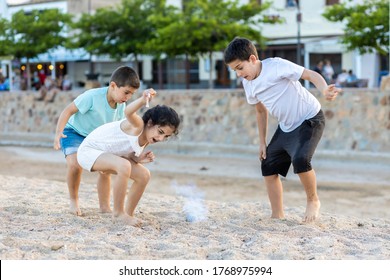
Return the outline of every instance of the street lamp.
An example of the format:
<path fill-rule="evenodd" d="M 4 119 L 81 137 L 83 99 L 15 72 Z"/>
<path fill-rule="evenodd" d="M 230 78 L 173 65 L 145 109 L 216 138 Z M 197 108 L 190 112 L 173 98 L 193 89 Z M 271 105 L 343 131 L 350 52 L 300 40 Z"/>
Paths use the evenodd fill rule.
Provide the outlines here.
<path fill-rule="evenodd" d="M 301 65 L 301 30 L 302 14 L 301 13 L 299 0 L 298 1 L 294 0 L 288 0 L 287 4 L 287 8 L 290 9 L 297 9 L 296 22 L 297 20 L 297 64 L 300 65 Z"/>

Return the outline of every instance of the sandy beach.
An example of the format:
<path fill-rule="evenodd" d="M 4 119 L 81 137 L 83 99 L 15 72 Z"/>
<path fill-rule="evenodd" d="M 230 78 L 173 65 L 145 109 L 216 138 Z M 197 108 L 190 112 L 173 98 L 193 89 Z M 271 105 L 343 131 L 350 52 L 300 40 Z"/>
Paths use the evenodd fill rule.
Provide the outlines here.
<path fill-rule="evenodd" d="M 160 260 L 316 260 L 390 260 L 390 199 L 389 166 L 351 165 L 334 162 L 318 161 L 316 170 L 319 178 L 319 194 L 322 204 L 320 217 L 316 222 L 309 224 L 302 223 L 305 203 L 304 191 L 294 176 L 289 176 L 284 180 L 285 194 L 286 220 L 270 220 L 270 209 L 268 199 L 256 159 L 213 157 L 197 157 L 185 155 L 157 155 L 157 161 L 149 166 L 152 173 L 152 179 L 139 204 L 135 214 L 145 222 L 141 228 L 127 227 L 113 223 L 110 214 L 101 214 L 98 209 L 97 193 L 95 184 L 96 174 L 84 172 L 80 189 L 81 218 L 68 213 L 68 193 L 65 181 L 65 161 L 61 153 L 48 148 L 9 147 L 3 145 L 0 149 L 0 221 L 2 225 L 0 232 L 0 258 L 4 260 Z M 199 221 L 189 222 L 188 204 L 196 194 L 203 214 Z M 372 170 L 376 170 L 378 175 L 372 177 Z"/>

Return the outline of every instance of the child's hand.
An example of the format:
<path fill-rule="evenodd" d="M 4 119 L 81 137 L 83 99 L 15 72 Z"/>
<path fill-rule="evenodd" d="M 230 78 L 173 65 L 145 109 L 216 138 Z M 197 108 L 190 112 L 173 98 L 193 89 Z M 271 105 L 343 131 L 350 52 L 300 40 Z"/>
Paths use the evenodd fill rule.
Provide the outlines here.
<path fill-rule="evenodd" d="M 138 161 L 140 163 L 149 163 L 154 161 L 155 157 L 152 151 L 146 151 L 145 153 L 145 151 L 139 156 Z"/>
<path fill-rule="evenodd" d="M 261 162 L 263 160 L 266 159 L 266 145 L 260 145 L 259 150 L 259 158 Z"/>
<path fill-rule="evenodd" d="M 342 90 L 339 88 L 335 87 L 335 85 L 333 84 L 329 85 L 324 89 L 324 96 L 325 96 L 327 100 L 331 101 L 335 99 L 337 96 Z"/>
<path fill-rule="evenodd" d="M 146 107 L 149 107 L 149 102 L 153 99 L 156 94 L 156 91 L 152 88 L 148 89 L 143 92 L 143 97 L 145 101 L 146 105 Z"/>
<path fill-rule="evenodd" d="M 66 138 L 67 136 L 62 133 L 59 134 L 55 136 L 57 137 L 55 137 L 53 146 L 55 150 L 59 150 L 61 148 L 60 141 L 61 138 Z"/>

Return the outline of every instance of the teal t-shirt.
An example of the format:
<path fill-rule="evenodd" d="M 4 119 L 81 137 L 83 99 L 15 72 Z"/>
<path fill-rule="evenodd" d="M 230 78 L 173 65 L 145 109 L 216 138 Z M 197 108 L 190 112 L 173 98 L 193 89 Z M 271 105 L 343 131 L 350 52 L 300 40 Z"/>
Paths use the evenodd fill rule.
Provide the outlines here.
<path fill-rule="evenodd" d="M 107 100 L 107 95 L 108 87 L 102 87 L 88 90 L 79 96 L 73 101 L 79 111 L 70 117 L 66 127 L 73 128 L 76 132 L 85 137 L 96 128 L 106 123 L 120 120 L 125 118 L 124 111 L 127 103 L 118 104 L 116 109 L 111 108 Z"/>

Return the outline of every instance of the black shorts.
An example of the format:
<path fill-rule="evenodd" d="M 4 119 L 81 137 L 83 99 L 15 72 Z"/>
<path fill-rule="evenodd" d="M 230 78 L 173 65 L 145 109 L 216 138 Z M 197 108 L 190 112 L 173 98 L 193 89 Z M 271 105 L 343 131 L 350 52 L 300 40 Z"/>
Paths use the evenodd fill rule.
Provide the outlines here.
<path fill-rule="evenodd" d="M 261 162 L 262 175 L 267 176 L 279 174 L 285 177 L 287 175 L 289 168 L 292 162 L 294 169 L 294 173 L 300 173 L 309 171 L 312 169 L 311 160 L 317 146 L 322 136 L 325 125 L 325 118 L 322 110 L 320 110 L 318 114 L 312 118 L 304 121 L 301 125 L 291 132 L 283 132 L 278 125 L 278 127 L 269 144 L 266 151 L 266 159 Z"/>

